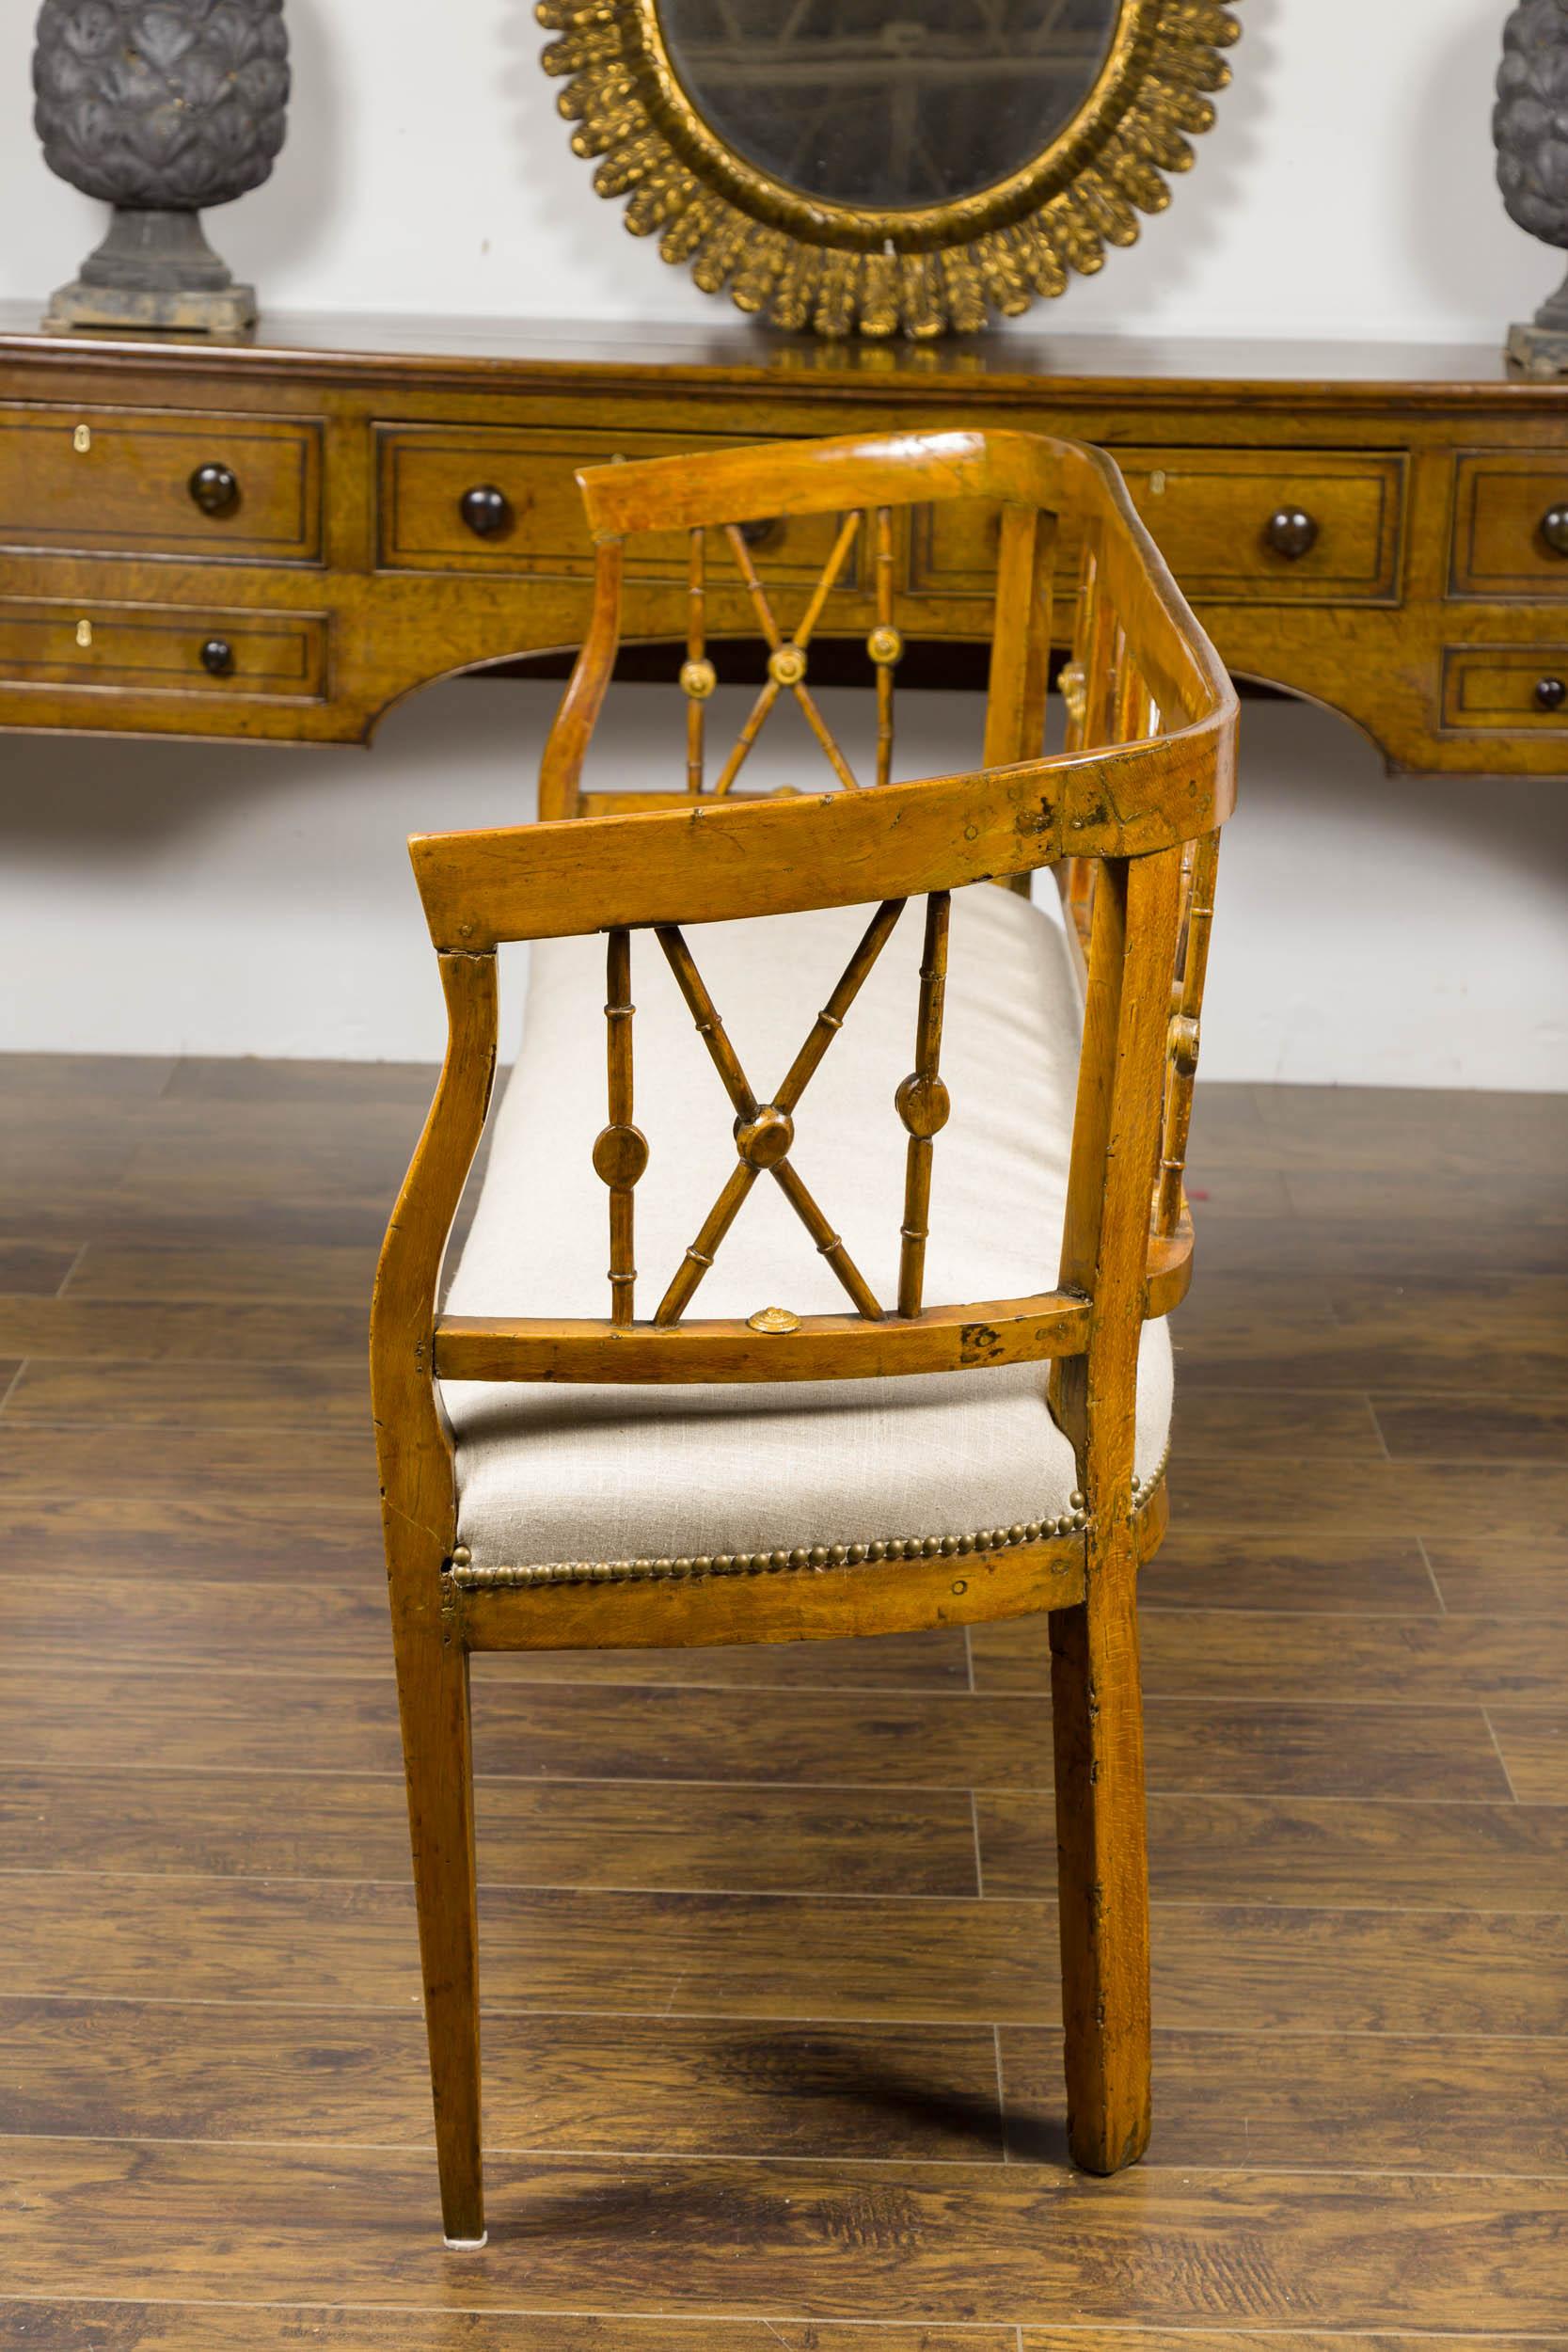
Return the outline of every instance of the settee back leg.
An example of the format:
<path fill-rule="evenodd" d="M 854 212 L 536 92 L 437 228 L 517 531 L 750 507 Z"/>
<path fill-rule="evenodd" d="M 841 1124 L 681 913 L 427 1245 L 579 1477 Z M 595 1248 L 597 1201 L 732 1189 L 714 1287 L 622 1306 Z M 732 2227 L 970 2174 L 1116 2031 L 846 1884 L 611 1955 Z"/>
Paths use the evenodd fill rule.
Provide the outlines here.
<path fill-rule="evenodd" d="M 1150 2034 L 1148 1877 L 1142 1717 L 1133 1558 L 1130 1542 L 1091 1562 L 1086 1601 L 1050 1614 L 1061 1948 L 1069 2148 L 1075 2163 L 1089 2172 L 1107 2175 L 1137 2160 L 1147 2148 L 1150 2127 Z"/>

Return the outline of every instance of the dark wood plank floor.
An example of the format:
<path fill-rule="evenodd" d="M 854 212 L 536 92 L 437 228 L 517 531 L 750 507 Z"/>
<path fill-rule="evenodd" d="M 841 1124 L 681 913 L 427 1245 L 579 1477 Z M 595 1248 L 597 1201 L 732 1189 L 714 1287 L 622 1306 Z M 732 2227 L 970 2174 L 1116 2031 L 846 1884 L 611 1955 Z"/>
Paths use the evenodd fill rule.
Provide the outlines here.
<path fill-rule="evenodd" d="M 1568 2337 L 1568 1100 L 1209 1088 L 1199 1105 L 1199 1274 L 1182 1315 L 1174 1534 L 1144 1586 L 1156 1932 L 1157 2119 L 1148 2162 L 1110 2185 L 1077 2177 L 1063 2160 L 1045 1644 L 1038 1625 L 861 1645 L 478 1662 L 491 2246 L 452 2255 L 440 2243 L 362 1359 L 374 1247 L 430 1084 L 419 1069 L 80 1059 L 0 1061 L 0 2352 L 1352 2352 L 1446 2340 L 1497 2352 Z"/>

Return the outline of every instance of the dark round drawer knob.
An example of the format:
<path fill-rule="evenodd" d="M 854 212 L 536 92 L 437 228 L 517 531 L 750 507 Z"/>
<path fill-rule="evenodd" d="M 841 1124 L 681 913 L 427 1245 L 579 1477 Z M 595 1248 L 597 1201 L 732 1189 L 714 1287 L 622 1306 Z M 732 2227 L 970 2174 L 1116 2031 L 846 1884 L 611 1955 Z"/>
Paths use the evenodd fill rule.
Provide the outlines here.
<path fill-rule="evenodd" d="M 1560 556 L 1568 557 L 1568 501 L 1552 505 L 1543 516 L 1540 527 L 1542 537 L 1552 551 Z"/>
<path fill-rule="evenodd" d="M 1537 707 L 1544 711 L 1555 711 L 1560 709 L 1568 700 L 1568 682 L 1558 676 L 1545 676 L 1539 680 L 1534 690 L 1534 700 Z"/>
<path fill-rule="evenodd" d="M 230 513 L 238 503 L 240 492 L 237 477 L 229 467 L 217 463 L 208 463 L 198 468 L 190 477 L 188 487 L 192 500 L 205 515 L 218 516 Z"/>
<path fill-rule="evenodd" d="M 513 520 L 513 506 L 505 494 L 495 485 L 482 485 L 469 488 L 459 500 L 459 509 L 463 521 L 478 537 L 488 538 L 499 536 L 509 529 Z"/>
<path fill-rule="evenodd" d="M 227 677 L 232 674 L 234 666 L 233 649 L 230 642 L 222 637 L 212 637 L 201 645 L 199 658 L 203 667 L 211 675 Z"/>
<path fill-rule="evenodd" d="M 1282 556 L 1293 560 L 1301 558 L 1310 551 L 1319 537 L 1319 527 L 1314 517 L 1304 509 L 1294 506 L 1282 506 L 1270 516 L 1264 527 L 1264 536 L 1270 548 Z"/>
<path fill-rule="evenodd" d="M 746 520 L 738 526 L 739 534 L 744 544 L 749 548 L 764 547 L 776 533 L 778 529 L 778 517 Z"/>

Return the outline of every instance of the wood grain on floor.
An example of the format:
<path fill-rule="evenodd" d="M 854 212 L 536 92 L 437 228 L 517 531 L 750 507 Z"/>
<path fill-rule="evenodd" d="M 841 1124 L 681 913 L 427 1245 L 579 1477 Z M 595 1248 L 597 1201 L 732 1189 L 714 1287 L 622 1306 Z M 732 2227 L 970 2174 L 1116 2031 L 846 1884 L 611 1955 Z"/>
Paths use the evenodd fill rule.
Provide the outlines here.
<path fill-rule="evenodd" d="M 430 1083 L 420 1069 L 0 1057 L 0 2352 L 1513 2352 L 1568 2342 L 1568 1104 L 1246 1088 L 1199 1096 L 1200 1267 L 1180 1318 L 1173 1533 L 1143 1587 L 1155 1921 L 1156 2133 L 1148 2162 L 1110 2184 L 1073 2174 L 1063 2156 L 1047 1654 L 1040 1624 L 793 1648 L 481 1660 L 475 1667 L 492 2244 L 477 2258 L 440 2246 L 362 1344 L 373 1247 Z"/>

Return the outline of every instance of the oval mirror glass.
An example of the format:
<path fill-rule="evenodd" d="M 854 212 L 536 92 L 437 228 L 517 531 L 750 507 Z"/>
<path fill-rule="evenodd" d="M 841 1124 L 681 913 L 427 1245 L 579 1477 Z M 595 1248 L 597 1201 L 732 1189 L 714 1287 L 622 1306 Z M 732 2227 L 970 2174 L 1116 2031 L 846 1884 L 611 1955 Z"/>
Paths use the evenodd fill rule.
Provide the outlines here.
<path fill-rule="evenodd" d="M 691 103 L 716 135 L 758 169 L 819 201 L 890 210 L 938 205 L 975 194 L 1028 165 L 1069 124 L 1091 94 L 1112 45 L 1122 0 L 657 0 L 658 21 L 672 64 Z"/>

